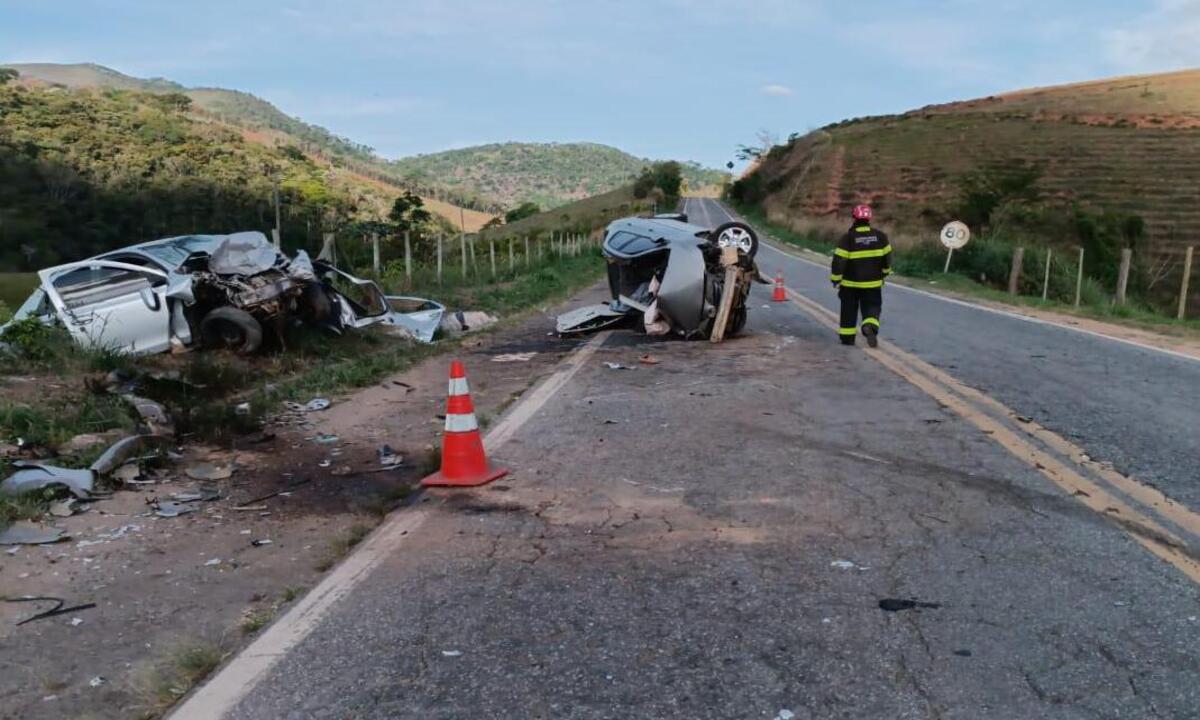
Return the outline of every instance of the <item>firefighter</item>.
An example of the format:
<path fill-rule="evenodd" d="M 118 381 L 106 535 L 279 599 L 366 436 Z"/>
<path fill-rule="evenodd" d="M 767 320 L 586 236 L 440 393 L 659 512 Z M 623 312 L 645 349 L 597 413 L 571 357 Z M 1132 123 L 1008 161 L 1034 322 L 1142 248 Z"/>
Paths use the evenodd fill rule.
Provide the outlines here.
<path fill-rule="evenodd" d="M 870 347 L 877 347 L 882 305 L 882 290 L 886 276 L 891 273 L 891 248 L 886 233 L 871 227 L 872 211 L 868 205 L 856 205 L 853 210 L 853 224 L 839 242 L 832 261 L 830 279 L 841 300 L 839 335 L 843 345 L 854 345 L 858 329 L 859 312 L 862 316 L 861 331 Z"/>

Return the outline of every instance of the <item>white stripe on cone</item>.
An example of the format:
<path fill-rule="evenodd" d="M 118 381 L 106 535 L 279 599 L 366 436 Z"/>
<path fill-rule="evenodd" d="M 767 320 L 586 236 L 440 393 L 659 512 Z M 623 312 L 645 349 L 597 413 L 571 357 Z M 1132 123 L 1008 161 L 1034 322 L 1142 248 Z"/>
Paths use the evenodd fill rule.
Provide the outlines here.
<path fill-rule="evenodd" d="M 445 431 L 449 433 L 459 433 L 477 431 L 478 425 L 474 413 L 467 414 L 447 414 L 445 421 Z"/>
<path fill-rule="evenodd" d="M 449 381 L 448 392 L 449 396 L 461 396 L 469 394 L 469 389 L 466 377 L 462 378 L 451 378 Z"/>

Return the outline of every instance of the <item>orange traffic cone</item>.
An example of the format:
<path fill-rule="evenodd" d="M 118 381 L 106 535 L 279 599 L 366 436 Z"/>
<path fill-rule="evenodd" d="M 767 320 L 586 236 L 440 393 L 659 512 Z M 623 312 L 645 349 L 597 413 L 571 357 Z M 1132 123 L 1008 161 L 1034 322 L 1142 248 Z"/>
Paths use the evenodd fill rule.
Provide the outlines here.
<path fill-rule="evenodd" d="M 775 279 L 775 284 L 772 299 L 775 302 L 783 302 L 787 301 L 787 296 L 782 273 L 780 270 Z"/>
<path fill-rule="evenodd" d="M 505 475 L 509 471 L 492 466 L 486 457 L 469 390 L 464 367 L 461 361 L 454 360 L 450 368 L 449 391 L 442 451 L 442 464 L 440 470 L 422 480 L 422 486 L 477 486 L 485 484 Z"/>

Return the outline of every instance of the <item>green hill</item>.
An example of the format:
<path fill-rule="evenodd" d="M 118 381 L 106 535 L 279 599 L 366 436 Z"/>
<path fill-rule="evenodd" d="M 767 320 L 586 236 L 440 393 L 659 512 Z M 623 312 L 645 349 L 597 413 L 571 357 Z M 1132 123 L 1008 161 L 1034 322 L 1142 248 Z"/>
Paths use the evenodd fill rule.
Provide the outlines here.
<path fill-rule="evenodd" d="M 216 119 L 243 127 L 268 144 L 289 144 L 380 182 L 413 190 L 426 197 L 494 214 L 531 200 L 546 208 L 621 187 L 651 161 L 634 157 L 615 148 L 589 143 L 547 144 L 515 143 L 482 146 L 389 161 L 376 155 L 373 149 L 284 113 L 269 102 L 245 92 L 218 88 L 189 88 L 161 78 L 139 79 L 96 64 L 9 64 L 24 77 L 73 88 L 112 88 L 154 93 L 184 93 L 192 99 L 194 106 Z M 726 174 L 685 163 L 685 181 L 694 187 L 721 185 Z"/>
<path fill-rule="evenodd" d="M 882 224 L 909 238 L 932 242 L 937 227 L 963 213 L 968 191 L 1025 171 L 1034 179 L 1029 195 L 1037 201 L 996 208 L 987 229 L 1010 233 L 1014 242 L 1086 243 L 1077 235 L 1087 229 L 1055 222 L 1055 218 L 1083 213 L 1121 215 L 1128 221 L 1144 220 L 1144 236 L 1134 250 L 1145 259 L 1169 264 L 1200 236 L 1200 207 L 1195 192 L 1200 183 L 1200 70 L 1028 90 L 966 102 L 927 107 L 900 115 L 855 119 L 835 124 L 772 149 L 753 170 L 736 184 L 735 192 L 752 205 L 760 205 L 771 220 L 802 231 L 826 222 L 840 228 L 854 203 L 871 202 Z"/>
<path fill-rule="evenodd" d="M 609 191 L 631 182 L 652 160 L 636 157 L 613 147 L 592 143 L 523 143 L 511 142 L 472 147 L 406 158 L 390 163 L 401 177 L 419 185 L 439 181 L 461 196 L 478 198 L 484 202 L 496 202 L 502 207 L 512 207 L 527 201 L 549 208 Z M 683 165 L 684 180 L 691 187 L 720 185 L 727 176 L 723 173 L 691 163 Z"/>
<path fill-rule="evenodd" d="M 0 86 L 0 270 L 30 270 L 153 238 L 197 232 L 216 233 L 250 229 L 268 231 L 275 223 L 271 200 L 276 179 L 280 189 L 284 243 L 290 248 L 320 249 L 322 231 L 333 231 L 358 240 L 386 216 L 395 192 L 344 169 L 321 162 L 289 146 L 275 147 L 245 140 L 240 129 L 203 117 L 197 118 L 178 95 L 112 89 L 96 90 L 10 83 Z"/>

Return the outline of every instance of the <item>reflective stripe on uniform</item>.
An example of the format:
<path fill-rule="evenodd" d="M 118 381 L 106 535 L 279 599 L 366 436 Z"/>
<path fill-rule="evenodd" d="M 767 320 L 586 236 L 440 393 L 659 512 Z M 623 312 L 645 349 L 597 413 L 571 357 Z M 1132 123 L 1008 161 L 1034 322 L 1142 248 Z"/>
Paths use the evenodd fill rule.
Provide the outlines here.
<path fill-rule="evenodd" d="M 838 331 L 839 335 L 846 336 L 855 336 L 857 333 L 857 329 L 853 327 L 848 328 L 839 328 Z"/>
<path fill-rule="evenodd" d="M 447 414 L 445 421 L 445 431 L 449 433 L 457 433 L 477 431 L 478 426 L 474 413 L 469 414 Z"/>
<path fill-rule="evenodd" d="M 841 282 L 843 278 L 843 276 L 839 274 L 835 275 L 831 274 L 830 279 L 833 282 Z"/>
<path fill-rule="evenodd" d="M 867 281 L 861 281 L 842 280 L 841 283 L 844 287 L 856 289 L 866 289 L 881 288 L 883 285 L 883 280 Z"/>
<path fill-rule="evenodd" d="M 892 274 L 892 272 L 893 272 L 891 268 L 885 268 L 883 271 L 884 276 Z"/>
<path fill-rule="evenodd" d="M 863 319 L 862 323 L 865 327 L 865 325 L 872 325 L 879 329 L 880 325 L 880 322 L 877 318 L 869 317 Z"/>
<path fill-rule="evenodd" d="M 859 226 L 855 228 L 856 232 L 864 233 L 871 232 L 871 226 Z"/>
<path fill-rule="evenodd" d="M 883 257 L 891 253 L 891 246 L 889 245 L 882 248 L 869 250 L 852 251 L 841 248 L 835 249 L 835 256 L 853 260 Z"/>

